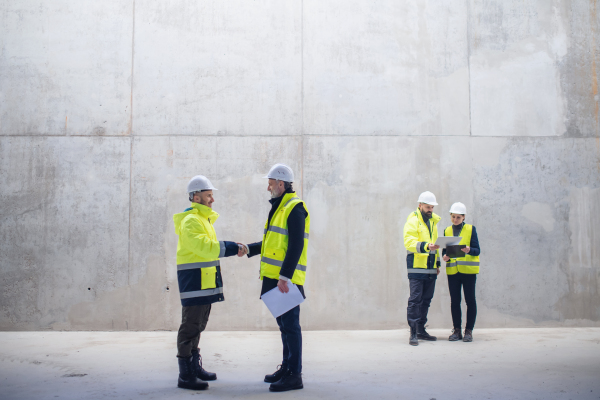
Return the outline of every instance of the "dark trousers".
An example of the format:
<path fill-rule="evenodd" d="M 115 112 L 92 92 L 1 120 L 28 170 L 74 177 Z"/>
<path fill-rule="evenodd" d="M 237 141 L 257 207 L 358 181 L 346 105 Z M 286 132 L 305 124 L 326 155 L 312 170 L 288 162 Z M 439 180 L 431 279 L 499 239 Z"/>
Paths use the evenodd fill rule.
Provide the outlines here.
<path fill-rule="evenodd" d="M 199 305 L 182 307 L 182 322 L 179 329 L 177 339 L 178 357 L 189 358 L 193 349 L 197 349 L 199 343 L 201 332 L 205 331 L 211 309 L 211 304 L 207 304 L 205 305 Z"/>
<path fill-rule="evenodd" d="M 473 330 L 476 318 L 477 310 L 475 290 L 477 274 L 463 274 L 459 272 L 453 275 L 448 275 L 448 283 L 451 300 L 451 311 L 454 328 L 461 329 L 462 325 L 461 296 L 461 285 L 464 292 L 465 300 L 467 307 L 467 316 L 466 329 Z"/>
<path fill-rule="evenodd" d="M 427 316 L 429 307 L 434 294 L 436 279 L 428 279 L 424 280 L 418 279 L 409 279 L 410 293 L 407 310 L 407 317 L 408 323 L 411 328 L 417 328 L 420 326 L 424 326 L 427 321 Z"/>
<path fill-rule="evenodd" d="M 295 373 L 300 373 L 302 370 L 302 338 L 301 329 L 299 321 L 300 313 L 300 306 L 297 306 L 287 312 L 276 318 L 281 334 L 283 346 L 283 355 L 282 368 L 286 368 L 286 367 Z"/>

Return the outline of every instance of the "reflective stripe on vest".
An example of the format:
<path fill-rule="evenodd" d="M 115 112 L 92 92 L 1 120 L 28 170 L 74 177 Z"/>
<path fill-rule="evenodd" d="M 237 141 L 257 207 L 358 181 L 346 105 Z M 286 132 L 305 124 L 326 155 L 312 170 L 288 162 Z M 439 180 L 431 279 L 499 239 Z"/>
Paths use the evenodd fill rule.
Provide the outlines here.
<path fill-rule="evenodd" d="M 200 262 L 191 263 L 183 264 L 178 264 L 177 266 L 177 270 L 179 271 L 192 269 L 203 268 L 213 267 L 220 266 L 220 261 L 218 260 L 214 260 L 216 261 Z"/>
<path fill-rule="evenodd" d="M 283 261 L 280 261 L 276 260 L 266 257 L 261 257 L 261 262 L 272 265 L 280 267 L 282 267 Z M 306 267 L 305 265 L 297 264 L 296 269 L 302 271 L 306 271 Z"/>
<path fill-rule="evenodd" d="M 407 249 L 407 254 L 434 254 L 438 251 L 437 250 L 433 250 L 428 252 L 422 253 L 415 253 L 408 250 Z"/>
<path fill-rule="evenodd" d="M 216 287 L 218 288 L 209 289 L 194 291 L 184 292 L 180 293 L 180 297 L 181 299 L 185 299 L 210 296 L 223 293 L 223 288 L 221 287 Z"/>
<path fill-rule="evenodd" d="M 264 234 L 265 236 L 267 232 L 270 231 L 282 234 L 283 235 L 289 236 L 289 234 L 288 230 L 270 225 L 269 228 L 264 230 Z M 304 233 L 304 237 L 305 239 L 309 239 L 309 235 L 308 233 Z"/>
<path fill-rule="evenodd" d="M 437 274 L 437 268 L 430 269 L 416 268 L 407 268 L 409 274 L 413 273 L 426 274 Z"/>

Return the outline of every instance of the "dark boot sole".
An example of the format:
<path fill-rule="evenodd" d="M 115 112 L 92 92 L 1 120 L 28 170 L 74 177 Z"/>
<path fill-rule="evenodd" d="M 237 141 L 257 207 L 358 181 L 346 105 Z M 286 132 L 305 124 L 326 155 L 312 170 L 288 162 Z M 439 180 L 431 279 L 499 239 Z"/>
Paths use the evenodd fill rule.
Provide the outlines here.
<path fill-rule="evenodd" d="M 437 341 L 437 337 L 418 337 L 419 340 L 433 341 Z"/>
<path fill-rule="evenodd" d="M 409 342 L 410 345 L 414 346 L 418 346 L 418 342 Z"/>
<path fill-rule="evenodd" d="M 283 388 L 279 389 L 275 388 L 275 389 L 270 387 L 269 390 L 269 391 L 274 392 L 281 392 L 293 390 L 303 389 L 303 384 L 300 385 L 295 387 Z"/>
<path fill-rule="evenodd" d="M 208 389 L 208 385 L 204 387 L 193 387 L 183 384 L 179 384 L 178 382 L 178 388 L 181 388 L 191 390 L 206 390 Z"/>
<path fill-rule="evenodd" d="M 472 339 L 463 339 L 463 342 L 471 342 L 474 340 Z"/>
<path fill-rule="evenodd" d="M 459 341 L 464 339 L 462 338 L 450 338 L 447 340 L 452 341 Z"/>
<path fill-rule="evenodd" d="M 213 381 L 217 380 L 217 377 L 216 376 L 212 377 L 204 377 L 198 376 L 198 379 L 205 381 Z"/>

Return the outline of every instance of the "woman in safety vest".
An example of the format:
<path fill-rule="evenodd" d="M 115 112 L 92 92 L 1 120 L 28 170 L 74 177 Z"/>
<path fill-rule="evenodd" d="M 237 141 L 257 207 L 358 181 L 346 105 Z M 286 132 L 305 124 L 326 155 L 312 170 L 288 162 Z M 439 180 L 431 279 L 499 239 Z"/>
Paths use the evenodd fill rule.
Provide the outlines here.
<path fill-rule="evenodd" d="M 465 342 L 473 342 L 472 331 L 474 327 L 477 311 L 475 290 L 477 274 L 479 273 L 479 262 L 480 248 L 475 226 L 464 223 L 466 211 L 466 206 L 459 202 L 453 204 L 450 209 L 451 218 L 453 225 L 446 228 L 443 236 L 461 236 L 459 245 L 464 246 L 459 249 L 464 253 L 464 257 L 451 258 L 446 255 L 446 249 L 443 250 L 443 259 L 446 263 L 446 270 L 451 300 L 451 311 L 454 329 L 448 340 L 453 341 L 463 340 Z M 461 299 L 461 286 L 463 290 L 467 307 L 467 318 L 464 339 L 461 331 L 462 324 Z"/>

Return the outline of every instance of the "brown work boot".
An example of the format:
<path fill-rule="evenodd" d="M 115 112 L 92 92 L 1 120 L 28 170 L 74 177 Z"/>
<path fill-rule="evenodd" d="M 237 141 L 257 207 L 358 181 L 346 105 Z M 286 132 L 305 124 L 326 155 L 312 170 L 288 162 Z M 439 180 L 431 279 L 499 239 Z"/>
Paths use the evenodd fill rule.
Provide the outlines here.
<path fill-rule="evenodd" d="M 461 328 L 453 328 L 452 334 L 450 335 L 448 340 L 451 341 L 455 341 L 462 340 L 463 338 L 461 330 Z"/>
<path fill-rule="evenodd" d="M 472 330 L 466 329 L 465 328 L 464 339 L 463 337 L 463 342 L 471 342 L 473 341 Z"/>

